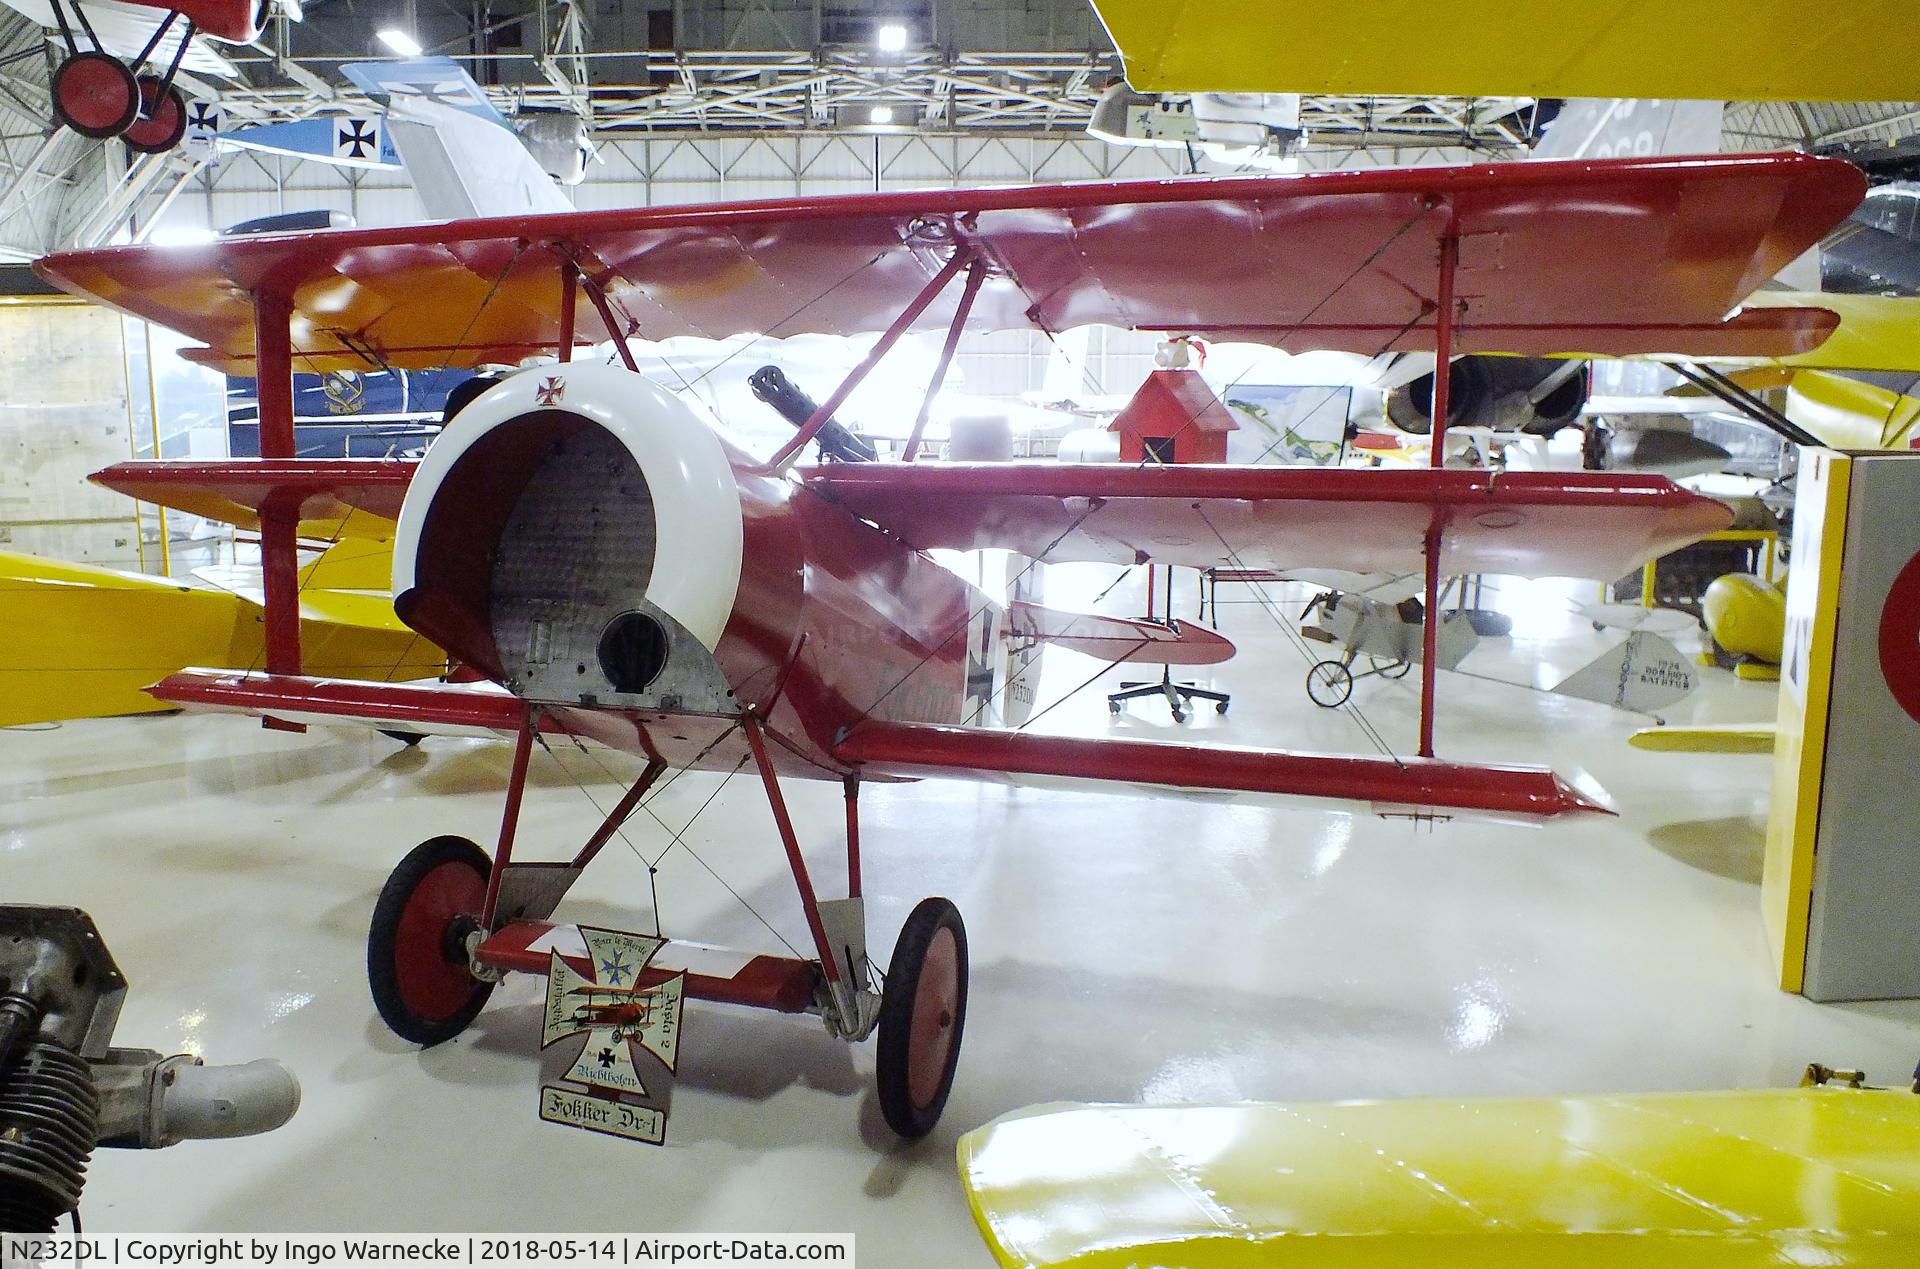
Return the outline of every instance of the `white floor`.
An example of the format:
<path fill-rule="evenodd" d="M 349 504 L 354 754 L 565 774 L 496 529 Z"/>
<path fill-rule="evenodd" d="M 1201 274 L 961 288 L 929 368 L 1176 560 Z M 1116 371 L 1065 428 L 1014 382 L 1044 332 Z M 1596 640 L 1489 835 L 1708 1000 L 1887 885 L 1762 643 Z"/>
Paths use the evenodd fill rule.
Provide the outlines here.
<path fill-rule="evenodd" d="M 447 831 L 491 841 L 508 756 L 502 745 L 433 739 L 414 752 L 362 733 L 274 734 L 238 718 L 149 717 L 0 733 L 0 835 L 8 900 L 84 905 L 133 981 L 118 1040 L 229 1061 L 272 1055 L 297 1070 L 306 1102 L 291 1126 L 260 1139 L 97 1156 L 82 1212 L 90 1229 L 855 1230 L 865 1265 L 985 1263 L 953 1170 L 956 1135 L 1014 1108 L 1055 1100 L 1305 1099 L 1783 1085 L 1814 1059 L 1900 1080 L 1920 1055 L 1920 1003 L 1819 1007 L 1772 987 L 1758 913 L 1758 880 L 1768 763 L 1762 758 L 1648 756 L 1624 742 L 1641 720 L 1514 686 L 1442 674 L 1441 753 L 1468 759 L 1546 762 L 1605 787 L 1621 814 L 1539 828 L 1460 821 L 1428 827 L 1311 805 L 929 782 L 865 795 L 870 933 L 881 960 L 909 906 L 927 893 L 951 896 L 967 917 L 974 970 L 965 1052 L 943 1126 L 923 1145 L 901 1150 L 884 1134 L 871 1091 L 872 1045 L 848 1050 L 811 1020 L 693 1005 L 666 1148 L 648 1148 L 537 1121 L 538 981 L 511 979 L 466 1037 L 426 1053 L 394 1040 L 374 1018 L 364 980 L 365 921 L 387 870 L 414 842 Z M 1236 693 L 1232 714 L 1175 728 L 1152 702 L 1113 724 L 1092 690 L 1046 717 L 1046 728 L 1365 751 L 1356 721 L 1305 701 L 1303 656 L 1259 604 L 1237 603 L 1222 624 L 1243 652 L 1209 678 Z M 692 860 L 695 852 L 796 945 L 805 933 L 764 804 L 744 778 L 729 784 L 660 869 L 667 932 L 772 951 L 780 941 Z M 1517 634 L 1479 648 L 1463 667 L 1480 675 L 1550 682 L 1606 646 L 1555 587 L 1508 585 Z M 610 794 L 591 757 L 538 759 L 521 849 L 555 858 L 598 819 L 574 777 Z M 597 924 L 647 929 L 645 867 L 618 845 L 601 858 L 562 913 Z M 788 788 L 824 890 L 841 880 L 838 787 Z M 1773 688 L 1711 673 L 1674 719 L 1770 719 Z M 1410 752 L 1418 678 L 1362 681 L 1355 701 L 1400 752 Z M 656 807 L 676 829 L 697 812 L 719 777 L 687 776 Z M 1043 701 L 1080 683 L 1094 663 L 1055 654 Z M 1053 575 L 1050 602 L 1111 580 Z M 661 825 L 641 821 L 629 834 L 649 854 L 669 840 Z M 1137 611 L 1139 593 L 1122 586 L 1104 606 Z"/>

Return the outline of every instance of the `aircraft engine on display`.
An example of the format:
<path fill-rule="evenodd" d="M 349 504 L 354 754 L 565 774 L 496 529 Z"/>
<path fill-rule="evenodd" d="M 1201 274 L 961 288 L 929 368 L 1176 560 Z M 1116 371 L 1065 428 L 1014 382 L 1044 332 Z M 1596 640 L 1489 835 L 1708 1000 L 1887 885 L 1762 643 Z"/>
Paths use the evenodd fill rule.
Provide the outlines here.
<path fill-rule="evenodd" d="M 93 1147 L 162 1148 L 187 1140 L 245 1136 L 273 1130 L 289 1120 L 299 1105 L 299 1084 L 286 1068 L 270 1059 L 223 1067 L 204 1066 L 196 1056 L 113 1047 L 110 1041 L 129 985 L 88 914 L 76 908 L 0 904 L 0 1232 L 46 1233 L 79 1203 Z"/>
<path fill-rule="evenodd" d="M 1548 436 L 1577 423 L 1588 397 L 1589 385 L 1586 363 L 1572 360 L 1490 356 L 1463 356 L 1452 361 L 1449 382 L 1449 426 L 1480 427 Z M 1389 420 L 1403 431 L 1424 436 L 1430 432 L 1434 377 L 1431 371 L 1395 388 L 1387 395 L 1386 408 Z"/>
<path fill-rule="evenodd" d="M 1899 180 L 1870 190 L 1860 207 L 1822 243 L 1820 260 L 1821 288 L 1828 292 L 1904 296 L 1920 293 L 1920 183 Z"/>
<path fill-rule="evenodd" d="M 585 120 L 570 112 L 523 109 L 515 120 L 514 131 L 540 168 L 556 181 L 567 186 L 578 185 L 585 177 L 587 163 L 594 151 Z"/>
<path fill-rule="evenodd" d="M 1253 166 L 1288 166 L 1304 136 L 1298 94 L 1200 93 L 1189 95 L 1139 94 L 1121 80 L 1105 89 L 1088 122 L 1087 133 L 1114 144 L 1177 149 L 1191 148 L 1221 162 Z"/>

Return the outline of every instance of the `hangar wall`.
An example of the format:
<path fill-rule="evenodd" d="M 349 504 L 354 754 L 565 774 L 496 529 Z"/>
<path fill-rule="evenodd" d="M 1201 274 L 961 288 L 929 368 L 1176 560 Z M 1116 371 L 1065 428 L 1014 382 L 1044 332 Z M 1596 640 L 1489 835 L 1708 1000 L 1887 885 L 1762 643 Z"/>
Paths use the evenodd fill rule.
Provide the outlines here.
<path fill-rule="evenodd" d="M 88 473 L 133 455 L 122 317 L 96 305 L 52 301 L 0 304 L 0 365 L 11 368 L 5 400 L 0 403 L 0 551 L 24 552 L 117 568 L 139 568 L 139 528 L 133 503 L 85 481 Z"/>

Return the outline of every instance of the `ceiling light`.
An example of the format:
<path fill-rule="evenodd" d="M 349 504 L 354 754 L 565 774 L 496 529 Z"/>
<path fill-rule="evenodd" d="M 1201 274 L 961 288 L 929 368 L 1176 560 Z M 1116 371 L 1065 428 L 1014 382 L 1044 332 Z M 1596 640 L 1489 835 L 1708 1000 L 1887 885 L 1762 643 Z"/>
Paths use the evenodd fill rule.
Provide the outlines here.
<path fill-rule="evenodd" d="M 376 34 L 376 38 L 394 53 L 402 57 L 419 57 L 422 53 L 422 47 L 410 33 L 397 28 L 380 29 Z"/>
<path fill-rule="evenodd" d="M 891 124 L 894 120 L 894 113 L 891 107 L 882 105 L 872 107 L 869 116 L 869 122 L 878 125 L 884 125 Z"/>
<path fill-rule="evenodd" d="M 902 52 L 906 48 L 908 39 L 908 30 L 903 24 L 889 23 L 879 27 L 876 36 L 876 45 L 881 52 L 895 53 Z"/>

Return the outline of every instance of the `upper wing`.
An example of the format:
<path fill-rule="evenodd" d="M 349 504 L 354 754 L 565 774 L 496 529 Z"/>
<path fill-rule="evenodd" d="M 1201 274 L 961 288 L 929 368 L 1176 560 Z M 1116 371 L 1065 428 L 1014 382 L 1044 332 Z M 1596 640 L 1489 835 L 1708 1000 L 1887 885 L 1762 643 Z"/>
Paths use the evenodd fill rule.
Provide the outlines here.
<path fill-rule="evenodd" d="M 1656 477 L 1595 473 L 1561 473 L 1075 464 L 857 464 L 802 468 L 803 483 L 918 548 L 1008 548 L 1044 561 L 1160 562 L 1195 567 L 1323 567 L 1366 573 L 1419 573 L 1429 527 L 1440 521 L 1440 572 L 1612 578 L 1731 523 L 1731 509 Z"/>
<path fill-rule="evenodd" d="M 991 266 L 968 320 L 979 330 L 1100 324 L 1368 354 L 1433 346 L 1438 239 L 1459 236 L 1457 352 L 1788 354 L 1818 345 L 1834 319 L 1820 308 L 1726 314 L 1854 209 L 1865 180 L 1851 165 L 1798 154 L 1490 165 L 980 190 L 943 190 L 505 217 L 433 225 L 242 237 L 200 247 L 109 248 L 52 255 L 36 266 L 53 282 L 204 341 L 199 359 L 236 373 L 252 374 L 254 292 L 289 296 L 296 365 L 304 369 L 511 364 L 555 348 L 561 332 L 560 261 L 572 258 L 611 295 L 618 324 L 643 337 L 869 333 L 886 327 L 963 242 Z M 957 302 L 953 287 L 917 319 L 925 329 L 948 325 Z M 579 339 L 610 337 L 592 305 L 579 306 Z"/>
<path fill-rule="evenodd" d="M 1158 0 L 1095 0 L 1095 6 L 1125 60 L 1126 78 L 1134 88 L 1149 92 L 1413 93 L 1422 95 L 1881 101 L 1920 97 L 1920 64 L 1897 33 L 1910 30 L 1913 12 L 1884 0 L 1830 0 L 1814 8 L 1795 0 L 1612 0 L 1604 6 L 1520 6 L 1499 0 L 1435 0 L 1412 22 L 1405 11 L 1372 5 L 1272 6 L 1233 0 L 1193 0 L 1171 7 Z"/>

